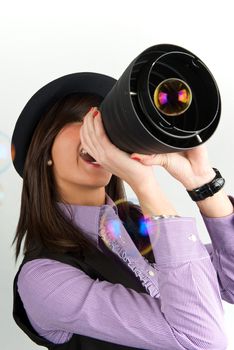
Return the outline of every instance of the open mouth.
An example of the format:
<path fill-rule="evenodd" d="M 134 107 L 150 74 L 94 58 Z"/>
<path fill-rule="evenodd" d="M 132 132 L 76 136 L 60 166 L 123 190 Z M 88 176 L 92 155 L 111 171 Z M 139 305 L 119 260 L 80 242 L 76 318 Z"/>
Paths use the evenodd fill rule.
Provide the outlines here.
<path fill-rule="evenodd" d="M 80 154 L 80 157 L 86 161 L 93 164 L 98 164 L 94 158 L 90 155 L 82 148 L 79 154 Z"/>

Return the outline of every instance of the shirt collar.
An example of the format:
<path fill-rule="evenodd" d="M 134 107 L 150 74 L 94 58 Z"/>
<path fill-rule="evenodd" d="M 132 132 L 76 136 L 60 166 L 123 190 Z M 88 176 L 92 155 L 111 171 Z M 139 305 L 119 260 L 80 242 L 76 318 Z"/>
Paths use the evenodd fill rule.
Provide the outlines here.
<path fill-rule="evenodd" d="M 95 245 L 97 248 L 98 244 L 99 228 L 100 217 L 104 214 L 108 217 L 114 217 L 118 215 L 118 211 L 117 207 L 114 202 L 106 192 L 105 195 L 105 204 L 100 206 L 87 206 L 72 204 L 67 204 L 60 202 L 56 202 L 62 213 L 70 219 L 72 219 L 72 223 L 82 230 Z"/>

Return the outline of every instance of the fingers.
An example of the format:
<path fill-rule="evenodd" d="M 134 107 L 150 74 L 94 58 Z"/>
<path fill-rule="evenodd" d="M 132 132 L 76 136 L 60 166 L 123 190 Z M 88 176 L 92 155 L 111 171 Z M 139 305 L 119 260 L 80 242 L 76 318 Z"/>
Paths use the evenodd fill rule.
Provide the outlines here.
<path fill-rule="evenodd" d="M 110 146 L 109 144 L 110 142 L 106 134 L 103 124 L 100 111 L 98 111 L 98 115 L 94 117 L 94 127 L 96 135 L 99 140 L 102 140 L 103 145 L 106 146 Z"/>
<path fill-rule="evenodd" d="M 98 111 L 97 107 L 94 107 L 85 115 L 83 125 L 82 124 L 83 129 L 81 133 L 81 141 L 84 147 L 91 156 L 99 162 L 104 153 L 104 148 L 103 143 L 105 139 L 105 132 L 102 124 L 100 115 L 100 111 Z M 94 112 L 98 112 L 98 115 L 94 117 Z"/>
<path fill-rule="evenodd" d="M 133 158 L 138 158 L 140 160 L 145 160 L 152 159 L 156 157 L 156 154 L 148 155 L 136 153 L 132 153 L 130 157 Z"/>
<path fill-rule="evenodd" d="M 96 115 L 93 120 L 93 124 L 95 132 L 95 136 L 97 141 L 97 146 L 99 151 L 101 155 L 113 155 L 113 151 L 114 153 L 117 149 L 117 147 L 111 142 L 106 133 L 104 128 L 102 120 L 100 111 L 96 110 L 98 111 L 97 117 Z"/>
<path fill-rule="evenodd" d="M 82 126 L 80 130 L 80 136 L 81 142 L 86 151 L 93 157 L 97 160 L 95 157 L 96 155 L 97 157 L 95 150 L 95 139 L 94 141 L 95 133 L 94 128 L 92 122 L 93 118 L 93 114 L 96 109 L 96 108 L 92 107 L 89 111 L 84 117 Z"/>
<path fill-rule="evenodd" d="M 167 168 L 168 166 L 169 159 L 168 154 L 157 154 L 147 155 L 136 153 L 132 153 L 130 157 L 133 158 L 138 158 L 141 163 L 145 165 L 149 165 L 153 166 L 154 165 L 158 165 Z"/>

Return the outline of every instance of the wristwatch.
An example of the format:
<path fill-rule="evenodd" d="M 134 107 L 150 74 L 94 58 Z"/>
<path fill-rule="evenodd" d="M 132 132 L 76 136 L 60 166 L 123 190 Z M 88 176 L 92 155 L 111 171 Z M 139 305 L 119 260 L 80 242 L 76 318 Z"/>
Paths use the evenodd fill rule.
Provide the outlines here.
<path fill-rule="evenodd" d="M 216 174 L 216 175 L 213 180 L 208 183 L 201 186 L 192 190 L 186 190 L 190 196 L 193 201 L 198 201 L 203 200 L 210 196 L 212 196 L 216 193 L 223 187 L 225 183 L 225 179 L 221 176 L 220 172 L 215 168 L 213 168 Z"/>
<path fill-rule="evenodd" d="M 192 199 L 194 201 L 198 201 L 203 200 L 208 197 L 213 195 L 217 192 L 223 187 L 225 183 L 225 180 L 221 175 L 217 168 L 213 168 L 216 174 L 216 175 L 212 181 L 197 188 L 192 190 L 186 190 Z M 149 217 L 151 218 L 149 219 L 156 220 L 157 220 L 165 218 L 172 218 L 181 217 L 178 215 L 153 215 Z"/>

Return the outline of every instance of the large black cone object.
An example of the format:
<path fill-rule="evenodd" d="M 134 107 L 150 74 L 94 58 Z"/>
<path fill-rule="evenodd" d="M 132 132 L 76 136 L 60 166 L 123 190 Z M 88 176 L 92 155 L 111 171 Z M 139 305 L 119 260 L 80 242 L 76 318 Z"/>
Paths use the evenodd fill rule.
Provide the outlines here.
<path fill-rule="evenodd" d="M 99 106 L 101 112 L 104 128 L 111 142 L 123 151 L 130 153 L 136 152 L 146 154 L 177 152 L 193 148 L 200 145 L 208 140 L 214 132 L 220 120 L 221 106 L 220 94 L 213 75 L 201 60 L 191 52 L 179 46 L 168 44 L 159 44 L 145 50 L 133 60 Z M 156 88 L 165 80 L 170 78 L 180 79 L 188 85 L 192 94 L 192 100 L 186 111 L 176 116 L 168 116 L 161 112 L 155 105 L 153 95 Z"/>

